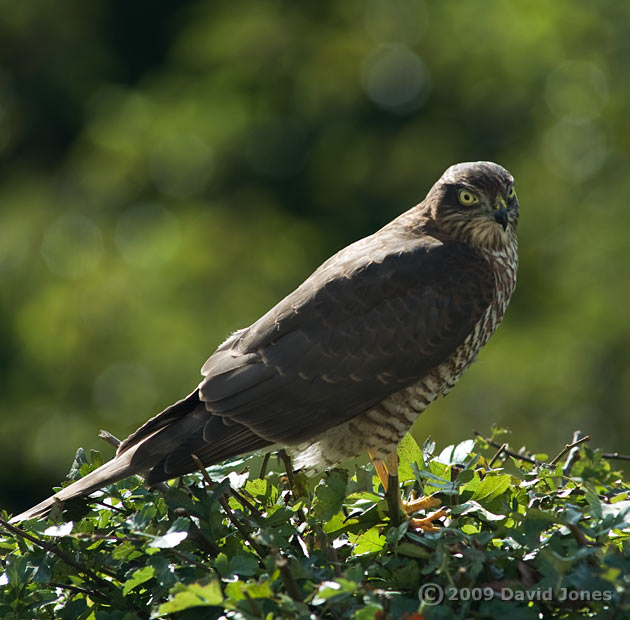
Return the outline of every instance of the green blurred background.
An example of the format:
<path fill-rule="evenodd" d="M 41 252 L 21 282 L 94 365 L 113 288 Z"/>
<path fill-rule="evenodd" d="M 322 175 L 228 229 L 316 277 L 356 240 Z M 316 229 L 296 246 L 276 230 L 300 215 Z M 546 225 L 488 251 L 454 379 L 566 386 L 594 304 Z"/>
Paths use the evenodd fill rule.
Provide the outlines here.
<path fill-rule="evenodd" d="M 418 201 L 449 164 L 485 158 L 502 163 L 515 175 L 521 204 L 519 284 L 505 323 L 455 390 L 421 418 L 413 430 L 420 439 L 430 433 L 442 446 L 498 424 L 511 428 L 513 444 L 555 454 L 577 428 L 592 435 L 592 445 L 627 452 L 630 429 L 629 213 L 630 177 L 630 4 L 623 2 L 466 0 L 228 1 L 71 0 L 0 1 L 0 506 L 15 509 L 37 500 L 64 477 L 78 446 L 113 451 L 95 437 L 101 427 L 121 437 L 197 384 L 201 363 L 231 331 L 250 324 L 337 249 L 370 233 Z"/>

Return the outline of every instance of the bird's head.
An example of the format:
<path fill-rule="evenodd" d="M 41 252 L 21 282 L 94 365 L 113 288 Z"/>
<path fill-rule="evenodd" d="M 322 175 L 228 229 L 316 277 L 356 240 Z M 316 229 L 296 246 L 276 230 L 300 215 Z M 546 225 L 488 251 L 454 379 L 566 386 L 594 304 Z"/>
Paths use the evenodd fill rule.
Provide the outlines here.
<path fill-rule="evenodd" d="M 514 186 L 514 179 L 508 171 L 498 164 L 479 161 L 480 162 L 461 163 L 449 167 L 431 189 L 422 205 L 431 222 L 440 234 L 469 243 L 473 246 L 489 250 L 500 250 L 515 239 L 519 205 Z"/>

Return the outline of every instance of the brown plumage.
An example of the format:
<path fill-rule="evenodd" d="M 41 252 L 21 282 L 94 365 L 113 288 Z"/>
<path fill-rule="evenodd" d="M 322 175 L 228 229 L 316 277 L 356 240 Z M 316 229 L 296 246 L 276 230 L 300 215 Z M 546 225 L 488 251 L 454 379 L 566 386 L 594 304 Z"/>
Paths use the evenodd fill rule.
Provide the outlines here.
<path fill-rule="evenodd" d="M 488 340 L 501 320 L 516 283 L 518 202 L 513 189 L 513 178 L 504 168 L 488 161 L 452 165 L 430 190 L 425 200 L 370 236 L 348 246 L 329 259 L 300 286 L 255 323 L 229 337 L 206 362 L 201 372 L 205 377 L 196 390 L 144 424 L 121 444 L 113 460 L 13 520 L 46 515 L 53 503 L 88 494 L 108 484 L 137 473 L 144 473 L 149 486 L 197 469 L 193 453 L 207 466 L 245 452 L 281 446 L 293 447 L 298 466 L 321 468 L 370 450 L 380 460 L 392 453 L 417 416 L 437 397 L 448 392 Z"/>

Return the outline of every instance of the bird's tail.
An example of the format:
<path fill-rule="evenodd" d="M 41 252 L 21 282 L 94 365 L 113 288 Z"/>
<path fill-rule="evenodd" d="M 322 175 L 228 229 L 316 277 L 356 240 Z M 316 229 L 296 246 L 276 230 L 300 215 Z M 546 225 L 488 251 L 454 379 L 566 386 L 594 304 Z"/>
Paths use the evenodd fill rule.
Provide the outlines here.
<path fill-rule="evenodd" d="M 138 468 L 131 465 L 131 460 L 134 450 L 117 456 L 79 480 L 31 508 L 12 518 L 11 523 L 19 522 L 34 518 L 40 518 L 46 516 L 57 501 L 62 502 L 78 497 L 87 495 L 107 485 L 123 479 L 138 472 Z"/>

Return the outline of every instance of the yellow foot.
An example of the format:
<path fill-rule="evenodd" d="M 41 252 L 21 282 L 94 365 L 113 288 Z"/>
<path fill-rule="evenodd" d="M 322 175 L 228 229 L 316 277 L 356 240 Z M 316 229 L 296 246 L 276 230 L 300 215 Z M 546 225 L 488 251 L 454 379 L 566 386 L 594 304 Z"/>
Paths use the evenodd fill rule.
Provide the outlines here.
<path fill-rule="evenodd" d="M 434 521 L 447 515 L 447 509 L 441 509 L 430 514 L 423 518 L 411 518 L 409 522 L 409 527 L 416 529 L 420 529 L 426 532 L 433 532 L 440 531 L 441 528 L 435 526 Z"/>
<path fill-rule="evenodd" d="M 411 515 L 418 511 L 430 508 L 434 508 L 440 504 L 440 502 L 437 498 L 428 496 L 416 499 L 409 502 L 401 501 L 401 508 L 407 515 Z"/>
<path fill-rule="evenodd" d="M 434 497 L 424 497 L 408 502 L 402 500 L 398 485 L 398 458 L 397 453 L 390 454 L 384 461 L 370 452 L 370 456 L 373 462 L 377 474 L 385 490 L 390 512 L 390 516 L 395 526 L 399 523 L 400 511 L 409 516 L 419 511 L 434 508 L 440 505 L 440 501 Z M 443 508 L 420 518 L 410 518 L 409 527 L 429 532 L 439 531 L 440 528 L 436 527 L 433 522 L 447 515 L 447 510 Z"/>

